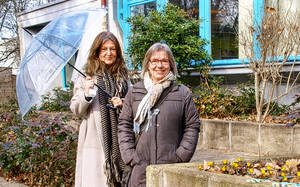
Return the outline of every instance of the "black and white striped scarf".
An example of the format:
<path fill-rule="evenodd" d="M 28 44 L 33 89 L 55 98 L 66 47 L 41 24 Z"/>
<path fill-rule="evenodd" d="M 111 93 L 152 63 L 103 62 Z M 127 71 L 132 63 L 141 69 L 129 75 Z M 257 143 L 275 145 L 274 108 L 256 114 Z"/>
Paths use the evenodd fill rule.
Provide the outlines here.
<path fill-rule="evenodd" d="M 117 131 L 118 119 L 118 115 L 116 110 L 111 109 L 106 106 L 108 104 L 112 106 L 111 98 L 110 98 L 104 93 L 100 90 L 98 90 L 98 96 L 100 105 L 101 119 L 102 132 L 103 136 L 103 140 L 105 159 L 105 163 L 104 167 L 105 171 L 105 175 L 107 176 L 107 182 L 108 186 L 112 187 L 121 186 L 122 175 L 125 165 L 121 157 L 118 141 Z M 127 92 L 128 88 L 126 80 L 123 81 L 123 83 L 117 83 L 111 75 L 105 70 L 104 76 L 97 76 L 97 84 L 103 88 L 113 96 L 124 97 Z"/>

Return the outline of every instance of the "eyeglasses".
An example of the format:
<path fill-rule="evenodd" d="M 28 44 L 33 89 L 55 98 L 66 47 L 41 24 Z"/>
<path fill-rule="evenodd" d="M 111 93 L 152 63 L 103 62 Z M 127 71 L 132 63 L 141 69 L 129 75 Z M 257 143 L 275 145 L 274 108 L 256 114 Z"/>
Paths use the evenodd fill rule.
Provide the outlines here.
<path fill-rule="evenodd" d="M 114 48 L 102 48 L 101 51 L 101 53 L 106 53 L 110 51 L 112 53 L 116 53 L 117 50 Z"/>
<path fill-rule="evenodd" d="M 169 60 L 165 59 L 162 60 L 154 59 L 149 61 L 151 65 L 156 66 L 160 63 L 161 63 L 161 65 L 165 66 L 169 65 Z"/>

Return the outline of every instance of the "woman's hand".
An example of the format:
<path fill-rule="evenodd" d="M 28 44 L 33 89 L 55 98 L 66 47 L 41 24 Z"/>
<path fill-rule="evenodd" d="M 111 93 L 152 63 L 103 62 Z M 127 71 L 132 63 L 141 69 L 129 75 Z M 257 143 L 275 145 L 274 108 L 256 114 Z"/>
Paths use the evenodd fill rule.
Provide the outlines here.
<path fill-rule="evenodd" d="M 85 86 L 85 90 L 84 90 L 86 98 L 89 94 L 89 91 L 90 89 L 94 89 L 94 84 L 95 84 L 93 79 L 89 76 L 88 75 L 85 79 L 85 83 L 84 81 Z"/>
<path fill-rule="evenodd" d="M 112 97 L 112 99 L 111 100 L 114 107 L 120 107 L 121 108 L 123 103 L 121 99 L 122 98 L 116 97 Z"/>

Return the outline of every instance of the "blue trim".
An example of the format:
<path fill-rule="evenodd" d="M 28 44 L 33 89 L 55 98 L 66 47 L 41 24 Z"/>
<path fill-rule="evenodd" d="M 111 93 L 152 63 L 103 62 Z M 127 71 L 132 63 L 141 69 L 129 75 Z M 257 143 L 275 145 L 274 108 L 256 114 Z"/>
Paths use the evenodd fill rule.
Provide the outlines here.
<path fill-rule="evenodd" d="M 208 6 L 208 3 L 210 3 L 210 0 L 204 0 L 201 5 L 198 6 L 202 8 L 199 10 L 200 16 L 200 18 L 205 20 L 204 22 L 203 20 L 200 24 L 200 27 L 206 28 L 202 32 L 200 28 L 200 36 L 205 39 L 209 41 L 209 45 L 207 49 L 210 55 L 211 53 L 211 24 L 210 9 L 211 11 L 210 4 Z M 263 14 L 264 0 L 253 0 L 253 24 L 254 24 L 256 20 L 256 24 L 260 24 L 263 16 Z M 225 59 L 221 60 L 214 60 L 212 63 L 213 66 L 217 66 L 236 65 L 247 64 L 244 59 L 230 59 L 226 60 Z M 256 47 L 255 46 L 257 46 L 256 43 L 253 45 L 255 53 L 255 54 L 259 54 L 260 48 Z M 252 37 L 256 40 L 253 42 L 259 42 L 256 39 L 256 34 Z M 205 11 L 209 10 L 209 13 L 205 12 Z M 206 20 L 210 20 L 208 21 L 206 21 Z M 201 9 L 206 9 L 204 10 Z"/>
<path fill-rule="evenodd" d="M 121 10 L 120 0 L 118 0 L 118 9 L 120 13 L 118 13 L 118 21 L 122 24 L 120 24 L 123 31 L 123 45 L 124 53 L 126 53 L 128 45 L 128 38 L 130 35 L 130 24 L 125 21 L 129 18 L 130 18 L 130 10 L 132 6 L 135 6 L 153 2 L 157 1 L 156 2 L 156 9 L 160 11 L 163 10 L 163 9 L 167 2 L 165 1 L 167 0 L 127 0 L 123 0 L 123 10 Z M 123 15 L 123 21 L 121 18 L 121 12 Z"/>
<path fill-rule="evenodd" d="M 262 20 L 263 16 L 264 8 L 264 1 L 262 0 L 253 0 L 253 23 L 254 27 L 258 25 L 261 25 Z M 254 33 L 253 36 L 253 44 L 254 52 L 256 56 L 256 58 L 259 58 L 260 52 L 259 41 L 258 43 L 257 37 L 257 33 Z"/>
<path fill-rule="evenodd" d="M 213 61 L 212 65 L 215 66 L 219 66 L 234 65 L 249 64 L 249 60 L 245 59 L 232 59 L 228 60 L 219 60 Z M 291 56 L 285 61 L 288 62 L 300 61 L 300 55 L 299 55 L 295 57 L 296 56 Z M 278 57 L 278 61 L 281 62 L 282 62 L 283 58 L 283 56 L 279 56 L 281 57 Z M 296 61 L 295 59 L 296 57 Z"/>
<path fill-rule="evenodd" d="M 234 65 L 238 65 L 245 64 L 244 59 L 227 59 L 225 60 L 216 60 L 212 62 L 212 66 L 219 66 Z"/>
<path fill-rule="evenodd" d="M 65 66 L 62 70 L 62 79 L 63 85 L 63 89 L 67 89 L 66 80 L 66 75 Z"/>
<path fill-rule="evenodd" d="M 199 33 L 201 38 L 205 39 L 208 43 L 209 44 L 205 46 L 205 48 L 211 56 L 211 14 L 210 16 L 211 12 L 210 0 L 199 0 L 199 17 L 201 21 L 200 24 Z"/>
<path fill-rule="evenodd" d="M 166 6 L 167 2 L 166 0 L 156 0 L 156 7 L 157 11 L 161 12 L 164 8 Z"/>
<path fill-rule="evenodd" d="M 298 56 L 291 56 L 285 61 L 287 62 L 300 61 L 300 55 L 296 55 Z M 281 57 L 278 57 L 278 61 L 281 62 L 282 61 L 284 57 L 283 56 L 279 56 Z"/>

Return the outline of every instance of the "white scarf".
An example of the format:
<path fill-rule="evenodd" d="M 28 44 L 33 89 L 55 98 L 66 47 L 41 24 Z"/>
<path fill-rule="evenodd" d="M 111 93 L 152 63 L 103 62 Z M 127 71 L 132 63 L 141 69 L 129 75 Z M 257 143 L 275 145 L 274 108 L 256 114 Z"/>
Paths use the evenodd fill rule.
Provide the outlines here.
<path fill-rule="evenodd" d="M 150 77 L 148 72 L 145 73 L 144 78 L 144 85 L 146 89 L 148 92 L 144 97 L 140 103 L 137 110 L 136 116 L 134 120 L 134 132 L 136 133 L 140 133 L 140 126 L 145 120 L 146 114 L 148 114 L 148 120 L 146 128 L 147 133 L 148 129 L 152 122 L 152 114 L 150 109 L 155 105 L 164 89 L 170 86 L 171 82 L 171 81 L 175 80 L 175 78 L 174 74 L 170 71 L 168 75 L 166 76 L 161 80 L 157 82 L 153 82 Z M 153 114 L 157 115 L 159 111 L 160 110 L 156 110 Z"/>

